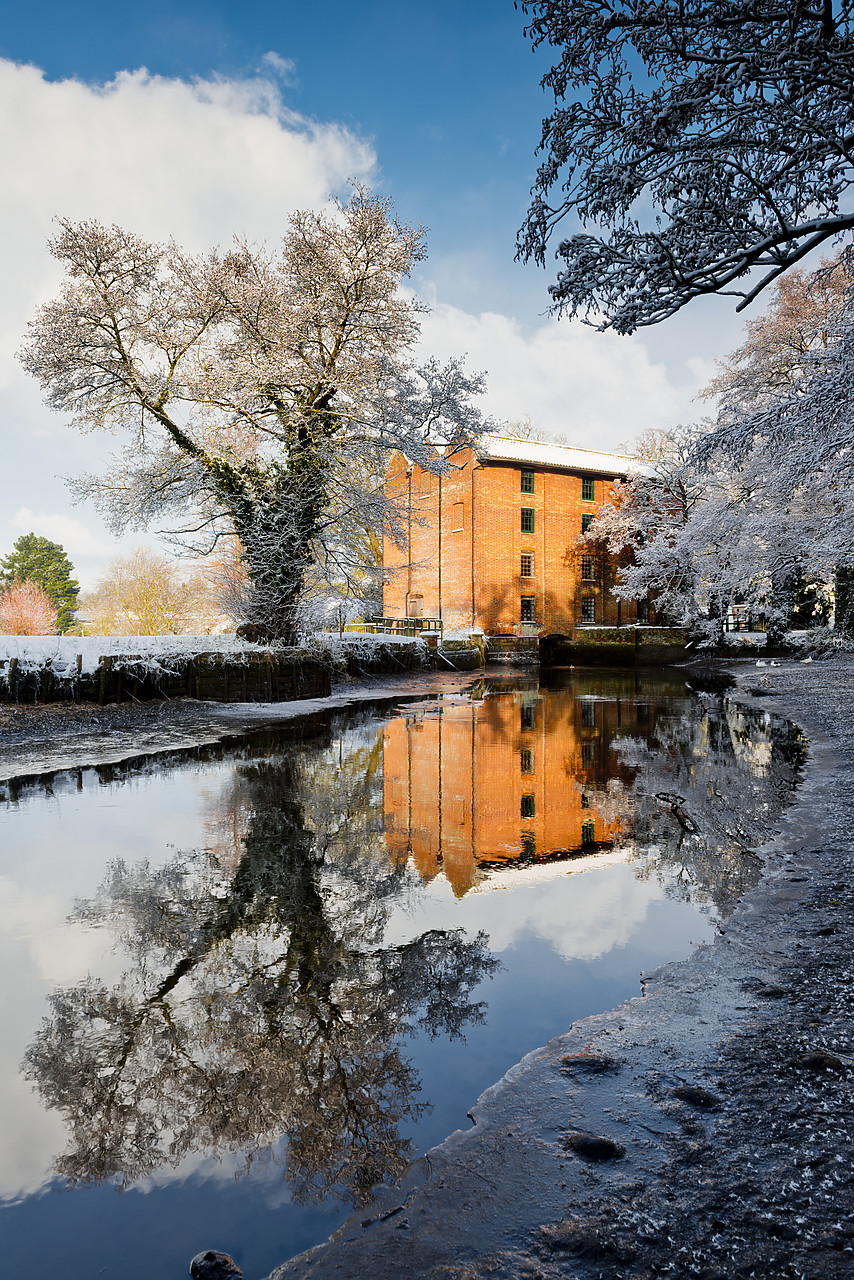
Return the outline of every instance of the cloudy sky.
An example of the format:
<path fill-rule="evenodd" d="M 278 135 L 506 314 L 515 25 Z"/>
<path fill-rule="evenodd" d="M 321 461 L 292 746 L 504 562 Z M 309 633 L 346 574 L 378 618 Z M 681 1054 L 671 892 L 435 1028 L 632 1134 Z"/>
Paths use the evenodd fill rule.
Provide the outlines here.
<path fill-rule="evenodd" d="M 81 436 L 41 405 L 39 389 L 21 371 L 14 356 L 34 307 L 54 294 L 60 277 L 44 246 L 56 215 L 118 223 L 156 240 L 172 236 L 191 250 L 228 242 L 234 234 L 275 241 L 291 208 L 320 205 L 354 177 L 393 197 L 402 218 L 427 227 L 429 255 L 412 284 L 432 309 L 422 325 L 425 350 L 440 356 L 467 353 L 469 365 L 489 374 L 485 410 L 502 419 L 530 418 L 540 427 L 583 447 L 614 448 L 650 425 L 667 426 L 704 415 L 693 397 L 710 375 L 713 358 L 737 346 L 742 326 L 730 300 L 708 300 L 643 334 L 624 339 L 547 317 L 549 272 L 514 262 L 515 236 L 524 216 L 536 162 L 534 153 L 548 101 L 539 87 L 546 56 L 532 53 L 511 0 L 330 0 L 317 10 L 290 0 L 254 3 L 165 0 L 124 9 L 88 0 L 72 5 L 53 0 L 27 5 L 2 0 L 0 32 L 0 173 L 0 252 L 3 258 L 0 297 L 0 554 L 29 529 L 63 543 L 86 587 L 117 545 L 92 508 L 71 506 L 62 477 L 102 467 L 111 444 L 107 437 Z"/>

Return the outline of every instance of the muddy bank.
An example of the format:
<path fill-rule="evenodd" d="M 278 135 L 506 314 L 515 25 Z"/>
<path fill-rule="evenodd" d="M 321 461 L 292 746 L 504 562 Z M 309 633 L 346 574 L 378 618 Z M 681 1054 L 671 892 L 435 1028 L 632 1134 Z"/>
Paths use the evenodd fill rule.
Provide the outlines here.
<path fill-rule="evenodd" d="M 146 703 L 125 703 L 100 706 L 67 701 L 16 707 L 0 704 L 0 783 L 35 779 L 54 772 L 100 764 L 110 764 L 164 752 L 210 744 L 257 729 L 280 726 L 298 718 L 362 702 L 461 690 L 471 686 L 472 675 L 440 673 L 353 679 L 339 683 L 329 696 L 274 703 L 214 703 L 185 698 Z"/>
<path fill-rule="evenodd" d="M 481 1097 L 472 1111 L 473 1128 L 456 1133 L 412 1166 L 402 1186 L 387 1191 L 372 1209 L 349 1220 L 327 1243 L 279 1267 L 269 1280 L 342 1276 L 400 1277 L 607 1278 L 670 1276 L 720 1280 L 741 1276 L 837 1280 L 854 1275 L 854 1112 L 851 1107 L 854 1076 L 854 890 L 851 873 L 854 814 L 854 724 L 843 709 L 854 697 L 854 662 L 835 661 L 775 668 L 759 686 L 754 667 L 740 673 L 745 698 L 794 719 L 810 737 L 810 759 L 796 800 L 763 852 L 766 864 L 762 885 L 745 899 L 711 945 L 643 977 L 642 994 L 622 1007 L 582 1022 L 531 1054 Z"/>

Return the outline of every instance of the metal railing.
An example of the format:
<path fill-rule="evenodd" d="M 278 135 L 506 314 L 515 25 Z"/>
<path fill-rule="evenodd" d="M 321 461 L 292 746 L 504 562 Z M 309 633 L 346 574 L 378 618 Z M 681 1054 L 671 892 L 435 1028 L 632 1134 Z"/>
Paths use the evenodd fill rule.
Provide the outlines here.
<path fill-rule="evenodd" d="M 424 634 L 441 636 L 443 632 L 443 621 L 438 618 L 384 618 L 374 618 L 370 621 L 349 623 L 344 626 L 343 632 L 350 633 L 385 634 L 411 636 L 418 636 Z"/>

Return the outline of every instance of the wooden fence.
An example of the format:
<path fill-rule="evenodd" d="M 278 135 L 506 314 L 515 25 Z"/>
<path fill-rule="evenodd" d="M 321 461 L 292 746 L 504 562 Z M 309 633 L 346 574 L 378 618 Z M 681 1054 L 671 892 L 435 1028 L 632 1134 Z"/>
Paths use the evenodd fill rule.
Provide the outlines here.
<path fill-rule="evenodd" d="M 330 667 L 297 650 L 233 653 L 212 653 L 165 657 L 155 666 L 150 658 L 132 654 L 101 657 L 94 673 L 82 673 L 82 658 L 77 659 L 77 670 L 55 670 L 49 661 L 39 668 L 22 668 L 16 658 L 0 662 L 0 702 L 37 703 L 67 700 L 100 704 L 187 697 L 220 702 L 276 702 L 327 696 L 331 689 Z"/>

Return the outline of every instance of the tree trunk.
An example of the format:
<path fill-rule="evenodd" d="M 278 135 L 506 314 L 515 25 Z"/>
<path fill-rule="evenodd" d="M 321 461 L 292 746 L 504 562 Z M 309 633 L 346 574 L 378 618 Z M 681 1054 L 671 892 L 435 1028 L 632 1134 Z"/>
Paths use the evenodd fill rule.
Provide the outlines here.
<path fill-rule="evenodd" d="M 850 633 L 854 632 L 854 567 L 837 565 L 835 571 L 835 597 L 834 630 Z"/>

